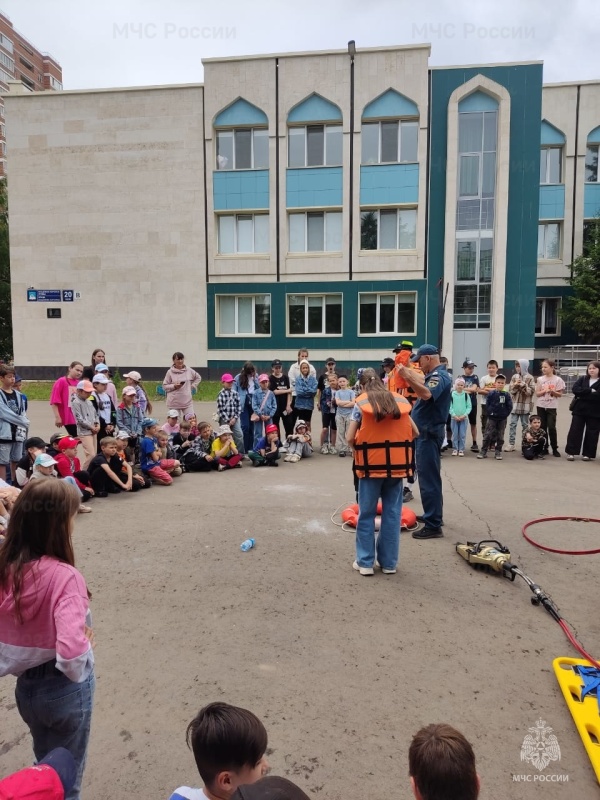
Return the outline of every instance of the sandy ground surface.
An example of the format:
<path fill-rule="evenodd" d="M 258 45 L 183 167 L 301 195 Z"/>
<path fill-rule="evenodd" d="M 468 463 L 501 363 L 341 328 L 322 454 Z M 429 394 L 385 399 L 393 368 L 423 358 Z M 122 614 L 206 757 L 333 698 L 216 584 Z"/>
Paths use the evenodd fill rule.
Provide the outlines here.
<path fill-rule="evenodd" d="M 354 501 L 349 459 L 317 455 L 310 461 L 281 465 L 278 470 L 248 468 L 221 474 L 181 476 L 171 488 L 157 487 L 139 494 L 93 501 L 94 513 L 78 518 L 75 537 L 77 562 L 91 589 L 97 644 L 97 694 L 83 796 L 96 799 L 165 798 L 180 784 L 198 785 L 195 764 L 185 744 L 185 726 L 202 704 L 219 699 L 249 707 L 263 719 L 268 730 L 270 762 L 275 773 L 289 776 L 313 796 L 327 798 L 410 798 L 406 755 L 412 734 L 425 723 L 445 720 L 462 730 L 473 743 L 482 780 L 482 800 L 590 798 L 599 794 L 595 776 L 552 671 L 552 658 L 574 654 L 559 627 L 543 609 L 532 607 L 527 586 L 475 571 L 455 554 L 455 541 L 496 537 L 511 548 L 514 559 L 551 594 L 591 652 L 600 656 L 600 624 L 594 605 L 598 583 L 598 556 L 583 558 L 545 554 L 524 541 L 520 528 L 528 518 L 565 514 L 599 516 L 599 463 L 567 463 L 565 458 L 527 463 L 515 452 L 500 462 L 443 457 L 445 538 L 424 543 L 402 536 L 398 575 L 364 578 L 352 570 L 353 538 L 329 520 L 338 505 Z M 0 773 L 26 766 L 31 759 L 30 736 L 14 705 L 13 678 L 0 680 Z M 523 738 L 540 717 L 554 729 L 563 757 L 541 773 L 519 759 Z M 598 547 L 600 526 L 548 523 L 535 531 L 547 544 Z M 44 402 L 31 407 L 34 433 L 51 434 L 50 414 Z M 559 441 L 565 441 L 569 415 L 564 402 L 559 421 Z M 256 537 L 256 549 L 243 554 L 238 547 L 248 534 Z M 209 417 L 212 407 L 204 403 L 200 416 Z M 160 403 L 156 410 L 162 420 L 166 412 Z M 420 510 L 418 495 L 410 507 Z"/>

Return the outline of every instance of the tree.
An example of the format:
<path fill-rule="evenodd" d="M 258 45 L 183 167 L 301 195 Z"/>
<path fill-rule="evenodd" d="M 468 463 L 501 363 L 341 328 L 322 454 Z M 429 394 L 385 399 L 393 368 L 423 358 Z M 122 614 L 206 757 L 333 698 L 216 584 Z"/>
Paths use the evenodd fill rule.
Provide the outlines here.
<path fill-rule="evenodd" d="M 375 211 L 362 212 L 361 219 L 361 250 L 377 250 L 377 217 Z"/>
<path fill-rule="evenodd" d="M 573 290 L 573 294 L 565 299 L 561 314 L 562 319 L 576 332 L 585 344 L 595 344 L 600 342 L 600 214 L 589 224 L 588 237 L 584 253 L 576 258 L 571 265 L 571 276 L 567 278 L 567 282 Z"/>
<path fill-rule="evenodd" d="M 10 262 L 9 249 L 8 214 L 7 189 L 5 178 L 0 178 L 0 359 L 11 360 L 13 352 L 12 331 L 11 296 Z"/>

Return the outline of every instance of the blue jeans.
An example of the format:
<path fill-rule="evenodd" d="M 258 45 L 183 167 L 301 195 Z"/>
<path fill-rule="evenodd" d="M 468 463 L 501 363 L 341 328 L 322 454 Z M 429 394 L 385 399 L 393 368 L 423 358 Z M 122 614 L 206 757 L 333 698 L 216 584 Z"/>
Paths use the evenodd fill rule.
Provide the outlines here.
<path fill-rule="evenodd" d="M 257 444 L 260 438 L 265 435 L 264 431 L 267 425 L 268 425 L 272 422 L 271 418 L 265 421 L 261 420 L 251 423 L 253 426 L 253 443 L 251 449 L 256 450 L 257 448 Z"/>
<path fill-rule="evenodd" d="M 360 478 L 358 495 L 359 513 L 356 531 L 356 560 L 360 567 L 373 567 L 375 560 L 375 551 L 377 548 L 377 560 L 383 569 L 395 569 L 398 561 L 402 504 L 402 478 Z M 382 510 L 381 525 L 375 549 L 375 520 L 377 504 L 380 497 L 382 501 Z"/>
<path fill-rule="evenodd" d="M 443 527 L 443 503 L 440 454 L 444 438 L 445 424 L 443 423 L 435 428 L 429 429 L 421 429 L 419 437 L 415 441 L 415 451 L 420 489 L 421 500 L 423 508 L 423 517 L 426 527 L 436 529 Z"/>
<path fill-rule="evenodd" d="M 465 448 L 467 428 L 469 422 L 468 418 L 458 420 L 452 417 L 451 422 L 452 439 L 453 449 L 464 452 Z"/>
<path fill-rule="evenodd" d="M 252 412 L 251 404 L 248 399 L 242 409 L 239 422 L 243 433 L 244 452 L 247 453 L 253 448 L 253 423 L 250 419 Z"/>
<path fill-rule="evenodd" d="M 69 750 L 74 757 L 77 767 L 77 778 L 73 789 L 65 796 L 65 800 L 79 800 L 89 738 L 95 685 L 95 677 L 93 672 L 81 683 L 75 683 L 59 672 L 55 670 L 41 677 L 29 678 L 24 676 L 18 677 L 15 693 L 17 707 L 22 718 L 29 728 L 33 739 L 33 749 L 37 762 L 55 747 L 63 747 Z"/>
<path fill-rule="evenodd" d="M 511 413 L 510 417 L 509 436 L 509 445 L 514 446 L 516 441 L 516 434 L 518 422 L 520 421 L 522 426 L 521 435 L 529 424 L 529 414 L 525 413 L 521 414 Z"/>

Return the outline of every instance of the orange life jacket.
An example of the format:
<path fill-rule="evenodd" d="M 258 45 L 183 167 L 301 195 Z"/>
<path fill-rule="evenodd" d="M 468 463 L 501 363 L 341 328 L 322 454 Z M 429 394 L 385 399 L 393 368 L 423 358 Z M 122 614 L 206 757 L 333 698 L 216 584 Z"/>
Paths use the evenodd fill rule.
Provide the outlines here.
<path fill-rule="evenodd" d="M 367 393 L 362 393 L 356 401 L 362 413 L 362 420 L 354 442 L 355 471 L 359 478 L 407 477 L 413 475 L 412 456 L 413 433 L 410 418 L 411 405 L 401 396 L 394 396 L 401 415 L 397 420 L 389 416 L 380 421 L 376 421 L 372 407 L 368 400 Z"/>
<path fill-rule="evenodd" d="M 418 372 L 422 372 L 416 362 L 409 362 L 412 354 L 410 350 L 401 350 L 395 357 L 395 368 L 390 372 L 387 386 L 390 391 L 403 396 L 413 405 L 418 398 L 413 389 L 404 378 L 399 375 L 396 369 L 397 366 L 402 365 L 414 370 Z"/>

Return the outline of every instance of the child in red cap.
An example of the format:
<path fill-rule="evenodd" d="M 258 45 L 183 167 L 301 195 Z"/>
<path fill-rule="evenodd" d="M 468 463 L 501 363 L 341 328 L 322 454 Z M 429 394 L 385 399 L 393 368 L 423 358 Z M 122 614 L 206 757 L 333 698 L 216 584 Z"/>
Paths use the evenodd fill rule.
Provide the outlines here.
<path fill-rule="evenodd" d="M 258 439 L 256 447 L 247 454 L 255 467 L 266 466 L 279 467 L 278 461 L 280 458 L 279 448 L 281 447 L 281 442 L 279 438 L 278 426 L 272 423 L 265 426 L 265 435 Z"/>

